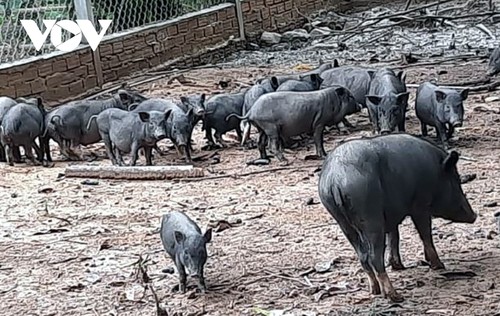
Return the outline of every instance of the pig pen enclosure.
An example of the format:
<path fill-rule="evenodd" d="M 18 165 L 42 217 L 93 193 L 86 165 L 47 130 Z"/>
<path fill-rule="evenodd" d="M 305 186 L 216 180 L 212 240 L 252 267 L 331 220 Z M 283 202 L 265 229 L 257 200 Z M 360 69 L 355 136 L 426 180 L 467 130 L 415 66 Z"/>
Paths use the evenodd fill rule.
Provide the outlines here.
<path fill-rule="evenodd" d="M 385 20 L 373 27 L 358 27 L 359 32 L 335 33 L 319 38 L 298 39 L 299 35 L 271 46 L 251 44 L 252 50 L 241 51 L 229 57 L 225 64 L 172 75 L 134 87 L 150 97 L 179 97 L 190 93 L 232 91 L 263 76 L 302 70 L 338 58 L 341 63 L 405 69 L 411 93 L 407 132 L 419 135 L 421 130 L 413 108 L 415 96 L 414 85 L 433 78 L 443 85 L 474 86 L 465 105 L 465 121 L 451 143 L 462 155 L 459 165 L 460 174 L 476 175 L 476 179 L 462 186 L 479 218 L 474 224 L 456 224 L 438 219 L 433 220 L 433 239 L 447 270 L 434 272 L 424 262 L 423 246 L 412 223 L 408 219 L 401 226 L 401 251 L 406 271 L 387 271 L 396 288 L 405 298 L 404 303 L 394 304 L 368 293 L 368 282 L 355 253 L 338 226 L 319 202 L 317 187 L 320 162 L 305 160 L 315 150 L 312 144 L 284 152 L 290 163 L 284 168 L 273 159 L 269 166 L 247 166 L 246 162 L 258 156 L 258 150 L 240 148 L 232 132 L 225 135 L 230 148 L 204 152 L 204 135 L 199 125 L 194 130 L 196 166 L 204 169 L 205 177 L 170 181 L 123 181 L 65 178 L 64 171 L 67 164 L 53 143 L 51 148 L 56 161 L 51 168 L 0 165 L 1 232 L 0 239 L 0 296 L 3 315 L 156 315 L 158 303 L 166 315 L 495 315 L 500 315 L 500 243 L 494 215 L 499 210 L 500 174 L 500 98 L 495 79 L 485 79 L 489 49 L 496 45 L 500 29 L 482 1 L 442 1 L 448 3 L 403 14 L 394 21 Z M 213 227 L 214 233 L 205 270 L 208 294 L 199 294 L 191 287 L 185 295 L 171 291 L 178 281 L 176 273 L 167 273 L 173 264 L 163 251 L 158 232 L 161 215 L 173 209 L 184 211 L 197 221 L 202 229 Z M 325 135 L 325 147 L 328 152 L 347 139 L 369 135 L 370 123 L 364 111 L 349 118 L 355 127 L 345 136 L 333 130 Z M 324 12 L 307 18 L 316 21 L 368 19 L 375 14 L 409 11 L 404 3 L 345 15 Z M 155 156 L 155 165 L 183 164 L 168 141 L 162 141 L 159 146 L 169 151 L 166 157 Z M 82 149 L 96 155 L 96 160 L 85 164 L 108 165 L 103 144 L 96 144 Z M 418 17 L 427 15 L 453 17 L 444 19 Z"/>

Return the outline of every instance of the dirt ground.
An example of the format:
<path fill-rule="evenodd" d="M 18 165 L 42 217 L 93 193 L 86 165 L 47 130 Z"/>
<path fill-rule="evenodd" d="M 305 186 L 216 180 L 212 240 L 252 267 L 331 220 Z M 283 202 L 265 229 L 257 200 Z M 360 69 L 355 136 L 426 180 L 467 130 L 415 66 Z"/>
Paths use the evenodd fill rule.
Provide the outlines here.
<path fill-rule="evenodd" d="M 100 180 L 92 186 L 80 179 L 64 178 L 64 168 L 68 163 L 62 161 L 55 146 L 51 148 L 57 161 L 53 168 L 0 165 L 0 304 L 3 315 L 156 315 L 156 304 L 139 268 L 145 269 L 160 303 L 172 315 L 270 315 L 264 311 L 289 311 L 301 315 L 500 315 L 500 245 L 493 214 L 498 211 L 500 184 L 500 102 L 485 102 L 485 97 L 498 96 L 497 92 L 470 95 L 466 103 L 465 127 L 459 129 L 453 144 L 467 160 L 460 160 L 459 169 L 462 174 L 477 173 L 477 179 L 464 185 L 464 189 L 479 217 L 475 224 L 451 224 L 443 220 L 434 220 L 433 236 L 439 253 L 448 271 L 467 272 L 461 280 L 433 271 L 423 263 L 423 247 L 412 224 L 406 220 L 402 226 L 402 256 L 408 270 L 396 272 L 388 268 L 390 278 L 406 300 L 400 304 L 390 304 L 386 299 L 369 295 L 367 279 L 352 248 L 334 221 L 318 201 L 317 189 L 319 161 L 306 161 L 303 157 L 314 153 L 314 146 L 286 152 L 292 169 L 271 171 L 279 166 L 275 159 L 270 166 L 246 166 L 245 162 L 258 156 L 257 150 L 242 149 L 237 144 L 233 132 L 225 136 L 232 147 L 217 152 L 219 163 L 200 149 L 205 143 L 199 125 L 195 132 L 195 155 L 202 159 L 194 164 L 204 168 L 206 177 L 237 174 L 265 170 L 270 172 L 202 181 L 120 181 Z M 174 264 L 164 253 L 157 233 L 161 215 L 174 209 L 185 211 L 205 230 L 209 226 L 214 227 L 213 242 L 208 246 L 209 258 L 205 268 L 209 293 L 202 295 L 191 290 L 185 295 L 170 291 L 177 283 L 177 275 L 161 272 Z M 215 69 L 191 71 L 184 76 L 194 84 L 168 83 L 166 79 L 139 87 L 151 96 L 173 97 L 192 92 L 214 92 L 220 79 L 251 83 L 252 78 L 272 70 L 263 68 Z M 408 69 L 408 83 L 434 78 L 438 70 L 447 72 L 440 80 L 458 82 L 483 76 L 485 64 L 473 62 L 464 66 L 450 65 Z M 368 134 L 369 124 L 366 112 L 351 118 L 356 127 L 347 137 L 334 131 L 326 135 L 326 150 L 331 150 L 344 139 Z M 83 149 L 98 154 L 101 158 L 89 164 L 108 164 L 102 144 Z M 181 162 L 170 147 L 168 156 L 154 159 L 157 166 Z M 418 122 L 411 108 L 407 123 L 409 133 L 420 134 Z M 170 143 L 163 141 L 161 146 L 167 149 Z"/>

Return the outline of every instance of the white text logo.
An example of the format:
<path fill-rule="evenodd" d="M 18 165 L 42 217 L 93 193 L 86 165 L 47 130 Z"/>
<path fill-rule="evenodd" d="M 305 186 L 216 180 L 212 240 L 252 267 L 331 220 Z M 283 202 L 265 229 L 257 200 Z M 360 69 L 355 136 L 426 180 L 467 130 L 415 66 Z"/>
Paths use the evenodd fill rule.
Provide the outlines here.
<path fill-rule="evenodd" d="M 35 21 L 29 20 L 21 20 L 21 24 L 30 38 L 37 51 L 40 51 L 50 32 L 50 42 L 59 50 L 65 52 L 70 52 L 76 49 L 80 44 L 82 39 L 82 35 L 84 36 L 92 50 L 95 51 L 109 27 L 112 21 L 110 20 L 100 20 L 98 21 L 101 27 L 101 32 L 98 34 L 92 23 L 88 20 L 76 20 L 76 22 L 69 20 L 62 20 L 58 21 L 54 20 L 43 20 L 46 29 L 43 34 Z M 73 37 L 62 43 L 62 31 L 63 29 L 73 34 Z"/>

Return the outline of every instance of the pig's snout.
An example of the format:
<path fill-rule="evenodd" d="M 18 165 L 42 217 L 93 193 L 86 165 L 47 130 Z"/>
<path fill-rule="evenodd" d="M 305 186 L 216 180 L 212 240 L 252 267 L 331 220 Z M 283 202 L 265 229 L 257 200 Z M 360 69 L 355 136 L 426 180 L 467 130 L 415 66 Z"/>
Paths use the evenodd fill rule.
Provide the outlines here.
<path fill-rule="evenodd" d="M 156 132 L 155 130 L 155 135 L 154 135 L 156 139 L 160 140 L 166 138 L 167 136 L 166 131 L 162 130 L 157 130 Z"/>
<path fill-rule="evenodd" d="M 178 144 L 178 147 L 180 155 L 184 155 L 186 151 L 186 145 L 184 144 Z"/>
<path fill-rule="evenodd" d="M 455 127 L 462 127 L 463 124 L 462 121 L 455 121 L 457 122 L 453 122 L 452 126 Z"/>
<path fill-rule="evenodd" d="M 206 114 L 205 110 L 201 108 L 197 108 L 196 110 L 195 108 L 195 112 L 194 110 L 195 115 L 200 116 L 204 116 Z"/>
<path fill-rule="evenodd" d="M 460 210 L 454 217 L 456 217 L 451 219 L 456 222 L 469 223 L 471 224 L 475 222 L 477 218 L 477 215 L 473 210 L 471 206 L 464 196 L 465 201 L 462 202 L 462 207 L 461 205 Z"/>
<path fill-rule="evenodd" d="M 383 129 L 382 131 L 381 129 L 381 134 L 384 135 L 390 134 L 391 131 L 388 129 Z"/>

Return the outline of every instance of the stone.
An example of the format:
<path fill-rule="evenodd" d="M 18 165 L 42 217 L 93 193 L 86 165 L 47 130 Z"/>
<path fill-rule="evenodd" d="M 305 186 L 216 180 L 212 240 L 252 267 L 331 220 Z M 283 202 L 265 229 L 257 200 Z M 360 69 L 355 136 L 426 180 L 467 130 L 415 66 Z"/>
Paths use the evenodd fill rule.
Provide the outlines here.
<path fill-rule="evenodd" d="M 311 36 L 308 33 L 305 29 L 296 29 L 296 30 L 285 32 L 282 36 L 282 40 L 285 41 L 294 41 L 298 40 L 301 41 L 305 41 L 309 40 Z"/>
<path fill-rule="evenodd" d="M 318 38 L 325 37 L 330 35 L 332 31 L 330 28 L 326 27 L 319 27 L 314 29 L 310 32 L 310 36 L 313 38 Z"/>
<path fill-rule="evenodd" d="M 261 42 L 262 44 L 270 46 L 280 43 L 282 37 L 283 36 L 279 34 L 274 32 L 269 32 L 265 31 L 267 32 L 263 32 L 261 36 Z"/>

